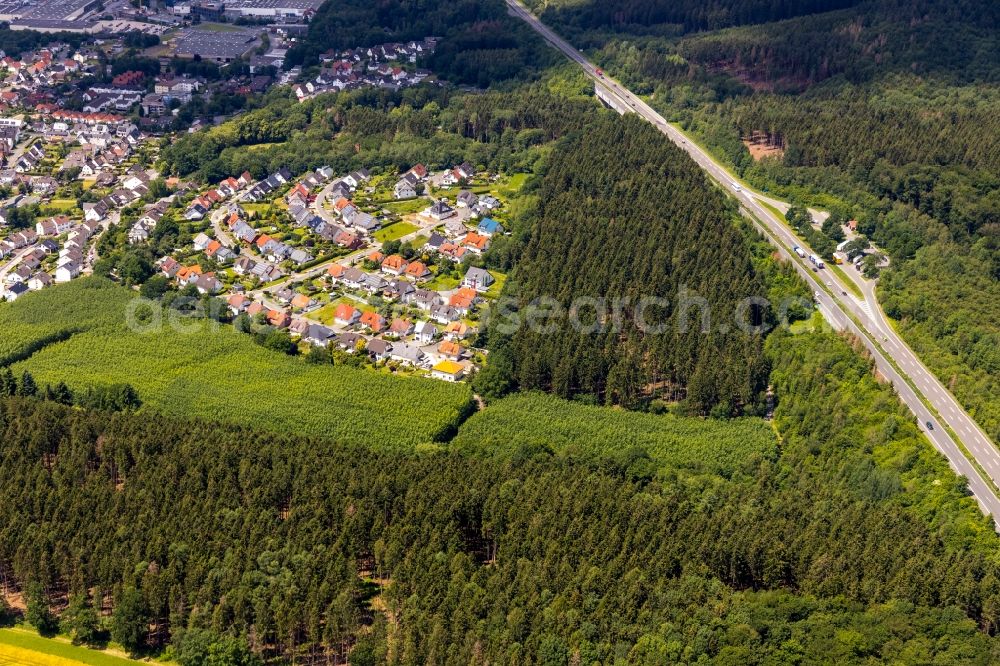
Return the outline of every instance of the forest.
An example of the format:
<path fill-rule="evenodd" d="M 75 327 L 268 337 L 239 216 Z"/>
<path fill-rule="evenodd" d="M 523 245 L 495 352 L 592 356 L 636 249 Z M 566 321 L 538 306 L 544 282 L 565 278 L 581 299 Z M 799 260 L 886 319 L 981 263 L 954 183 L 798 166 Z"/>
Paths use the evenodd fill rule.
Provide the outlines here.
<path fill-rule="evenodd" d="M 793 1 L 750 0 L 627 0 L 611 3 L 598 0 L 527 0 L 526 4 L 547 23 L 557 24 L 575 36 L 581 32 L 596 30 L 622 31 L 627 34 L 660 34 L 667 35 L 706 30 L 714 30 L 732 26 L 762 23 L 848 7 L 857 4 L 860 0 L 803 0 Z"/>
<path fill-rule="evenodd" d="M 711 149 L 753 185 L 801 205 L 810 205 L 859 222 L 857 228 L 892 259 L 877 291 L 882 304 L 908 341 L 995 440 L 1000 439 L 1000 397 L 994 344 L 1000 329 L 1000 129 L 995 111 L 1000 101 L 1000 5 L 969 0 L 863 0 L 840 8 L 802 5 L 801 13 L 728 22 L 717 30 L 703 25 L 653 32 L 591 11 L 587 3 L 549 3 L 545 18 L 595 51 L 595 58 Z M 746 144 L 753 139 L 773 155 L 755 160 Z M 732 9 L 752 4 L 735 1 L 719 3 Z"/>
<path fill-rule="evenodd" d="M 388 42 L 418 40 L 433 37 L 439 40 L 434 53 L 418 64 L 429 69 L 440 78 L 455 84 L 470 85 L 483 88 L 512 80 L 526 80 L 555 60 L 554 54 L 541 43 L 522 22 L 509 16 L 503 0 L 388 0 L 380 2 L 365 0 L 341 0 L 323 4 L 310 22 L 307 38 L 291 48 L 285 61 L 285 67 L 317 64 L 319 55 L 331 49 L 339 50 L 371 46 Z"/>
<path fill-rule="evenodd" d="M 368 372 L 345 365 L 316 365 L 258 344 L 232 325 L 190 315 L 137 298 L 133 292 L 104 278 L 90 277 L 34 293 L 0 309 L 0 366 L 9 366 L 17 376 L 28 370 L 40 387 L 64 382 L 75 394 L 125 383 L 134 388 L 145 409 L 183 417 L 253 425 L 261 429 L 324 436 L 336 441 L 408 449 L 431 442 L 452 430 L 468 411 L 472 396 L 467 387 L 428 379 Z"/>
<path fill-rule="evenodd" d="M 489 393 L 496 393 L 486 383 L 550 391 L 564 397 L 581 397 L 595 402 L 637 407 L 653 399 L 682 400 L 693 413 L 734 414 L 754 410 L 766 383 L 767 368 L 762 353 L 764 331 L 774 317 L 771 311 L 754 304 L 741 313 L 740 301 L 765 295 L 764 282 L 755 272 L 748 245 L 722 195 L 710 187 L 701 171 L 652 127 L 635 118 L 607 115 L 596 119 L 564 141 L 553 156 L 539 190 L 540 206 L 507 295 L 516 299 L 514 317 L 498 316 L 491 325 L 491 371 L 479 386 Z M 531 315 L 546 301 L 564 314 L 536 324 Z M 668 300 L 648 304 L 651 297 Z"/>
<path fill-rule="evenodd" d="M 724 477 L 709 473 L 679 476 L 670 458 L 633 451 L 622 465 L 626 444 L 606 426 L 607 407 L 578 412 L 584 446 L 574 458 L 534 445 L 516 456 L 444 449 L 415 452 L 327 445 L 323 440 L 144 413 L 87 411 L 26 397 L 0 401 L 0 584 L 26 592 L 29 619 L 61 628 L 83 644 L 109 635 L 136 655 L 165 652 L 187 666 L 226 646 L 230 664 L 252 664 L 256 659 L 322 663 L 349 655 L 352 664 L 528 664 L 697 662 L 753 664 L 800 662 L 990 663 L 999 657 L 1000 587 L 997 536 L 958 480 L 923 438 L 888 386 L 876 382 L 869 363 L 845 340 L 830 334 L 779 334 L 768 337 L 782 447 L 774 454 L 748 458 Z M 676 424 L 687 438 L 693 425 L 649 414 L 666 436 Z M 471 421 L 459 438 L 474 443 L 482 430 Z M 691 448 L 713 445 L 694 436 Z"/>
<path fill-rule="evenodd" d="M 162 156 L 169 171 L 182 175 L 196 175 L 211 183 L 246 170 L 259 179 L 283 166 L 298 174 L 327 164 L 340 174 L 363 167 L 371 169 L 388 168 L 405 170 L 420 162 L 437 169 L 466 161 L 485 169 L 510 173 L 535 170 L 542 147 L 579 125 L 579 119 L 594 108 L 591 101 L 578 94 L 554 95 L 543 84 L 526 84 L 514 91 L 471 94 L 450 89 L 424 86 L 398 92 L 367 90 L 325 95 L 300 103 L 290 94 L 270 93 L 261 107 L 214 128 L 181 138 L 164 148 Z"/>

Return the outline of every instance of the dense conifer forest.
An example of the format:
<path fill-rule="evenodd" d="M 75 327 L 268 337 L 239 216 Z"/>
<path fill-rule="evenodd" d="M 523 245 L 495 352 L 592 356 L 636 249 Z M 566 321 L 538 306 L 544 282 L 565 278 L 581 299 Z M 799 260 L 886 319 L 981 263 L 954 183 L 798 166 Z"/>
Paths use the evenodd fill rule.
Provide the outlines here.
<path fill-rule="evenodd" d="M 730 414 L 752 407 L 766 383 L 766 365 L 762 359 L 763 332 L 739 329 L 740 300 L 764 293 L 763 281 L 755 272 L 747 243 L 733 220 L 734 214 L 693 163 L 652 127 L 637 119 L 608 116 L 590 124 L 563 143 L 553 158 L 539 192 L 541 203 L 508 295 L 517 298 L 518 331 L 505 334 L 497 331 L 514 320 L 498 315 L 493 343 L 497 357 L 490 364 L 509 368 L 512 383 L 524 389 L 546 389 L 564 397 L 587 395 L 597 402 L 636 406 L 653 396 L 685 400 L 692 411 Z M 746 329 L 767 323 L 768 312 L 751 308 L 742 313 Z M 531 314 L 547 304 L 557 305 L 562 314 L 543 321 Z M 653 297 L 665 301 L 644 307 Z M 686 307 L 684 298 L 702 305 Z M 706 314 L 710 330 L 703 331 Z"/>
<path fill-rule="evenodd" d="M 675 4 L 681 15 L 651 14 L 643 27 L 595 2 L 545 2 L 544 18 L 574 38 L 575 44 L 595 49 L 597 60 L 635 89 L 652 96 L 652 104 L 693 133 L 751 183 L 795 202 L 829 210 L 842 219 L 857 219 L 859 229 L 892 259 L 877 293 L 907 339 L 991 435 L 1000 440 L 1000 412 L 996 344 L 1000 329 L 1000 133 L 996 110 L 1000 100 L 1000 5 L 972 0 L 867 0 L 838 6 L 795 2 L 796 12 L 785 12 L 782 2 L 752 17 L 705 23 Z M 752 140 L 769 149 L 770 157 L 755 159 L 745 143 Z M 730 11 L 757 3 L 724 3 Z"/>
<path fill-rule="evenodd" d="M 693 662 L 705 657 L 720 663 L 899 660 L 941 663 L 986 663 L 1000 656 L 993 634 L 1000 621 L 999 540 L 942 459 L 928 446 L 889 388 L 873 380 L 870 365 L 841 338 L 821 333 L 771 336 L 768 344 L 779 405 L 774 420 L 782 439 L 779 456 L 751 456 L 723 477 L 706 470 L 680 475 L 668 459 L 635 451 L 622 458 L 619 437 L 602 438 L 605 419 L 595 411 L 594 441 L 569 456 L 529 443 L 496 452 L 388 452 L 210 423 L 175 420 L 149 413 L 83 411 L 48 401 L 16 397 L 0 401 L 0 578 L 7 591 L 24 590 L 34 621 L 58 615 L 67 631 L 86 643 L 94 615 L 130 650 L 140 652 L 168 645 L 185 666 L 203 662 L 212 645 L 228 645 L 233 664 L 292 657 L 298 663 L 326 663 L 350 653 L 352 664 L 493 663 L 528 664 Z"/>

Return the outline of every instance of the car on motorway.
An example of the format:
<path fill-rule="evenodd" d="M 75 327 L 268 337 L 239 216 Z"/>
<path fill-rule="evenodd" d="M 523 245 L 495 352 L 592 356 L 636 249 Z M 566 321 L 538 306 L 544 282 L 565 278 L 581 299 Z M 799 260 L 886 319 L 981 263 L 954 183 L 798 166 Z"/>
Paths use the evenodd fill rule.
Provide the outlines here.
<path fill-rule="evenodd" d="M 819 291 L 815 291 L 814 294 L 814 296 L 817 301 L 819 300 L 821 295 Z"/>
<path fill-rule="evenodd" d="M 925 424 L 928 430 L 934 430 L 934 426 L 932 422 L 930 421 L 926 421 Z"/>

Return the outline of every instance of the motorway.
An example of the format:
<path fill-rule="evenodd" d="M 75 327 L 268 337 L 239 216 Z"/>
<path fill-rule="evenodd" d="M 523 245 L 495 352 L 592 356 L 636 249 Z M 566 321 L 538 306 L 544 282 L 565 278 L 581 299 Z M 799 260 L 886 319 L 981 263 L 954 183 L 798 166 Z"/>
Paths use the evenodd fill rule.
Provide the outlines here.
<path fill-rule="evenodd" d="M 848 331 L 860 339 L 870 351 L 881 374 L 891 382 L 902 400 L 914 414 L 922 431 L 946 458 L 957 473 L 967 477 L 969 487 L 984 512 L 994 517 L 1000 516 L 1000 500 L 993 488 L 1000 487 L 1000 457 L 996 446 L 898 334 L 884 315 L 876 299 L 873 283 L 859 284 L 866 299 L 861 300 L 849 295 L 850 290 L 833 271 L 815 272 L 810 264 L 793 253 L 792 248 L 797 245 L 809 250 L 787 225 L 761 204 L 761 200 L 773 200 L 749 189 L 674 126 L 670 124 L 639 97 L 613 79 L 602 73 L 576 49 L 540 21 L 516 0 L 505 0 L 512 14 L 523 20 L 550 44 L 579 65 L 594 82 L 619 103 L 655 126 L 684 151 L 727 192 L 738 200 L 743 210 L 788 259 L 817 294 L 820 310 L 835 329 Z M 945 428 L 940 424 L 944 421 L 990 480 L 986 480 Z"/>

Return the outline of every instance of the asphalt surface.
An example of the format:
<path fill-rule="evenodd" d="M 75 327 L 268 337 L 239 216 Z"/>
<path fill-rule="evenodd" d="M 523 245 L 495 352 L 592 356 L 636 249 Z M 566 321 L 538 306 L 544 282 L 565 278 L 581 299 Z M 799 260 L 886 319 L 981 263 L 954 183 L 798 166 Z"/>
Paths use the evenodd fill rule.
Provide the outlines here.
<path fill-rule="evenodd" d="M 791 252 L 794 246 L 803 247 L 807 254 L 811 252 L 786 224 L 760 203 L 760 199 L 770 202 L 775 200 L 748 189 L 681 132 L 620 83 L 602 73 L 578 51 L 535 17 L 516 0 L 505 0 L 512 13 L 523 20 L 553 46 L 579 65 L 596 84 L 601 86 L 626 108 L 654 125 L 683 150 L 705 171 L 739 202 L 744 211 L 791 262 L 818 296 L 817 301 L 821 311 L 835 329 L 848 331 L 858 337 L 870 351 L 881 374 L 892 383 L 900 398 L 914 414 L 922 431 L 946 458 L 957 473 L 967 477 L 969 487 L 984 512 L 995 517 L 1000 515 L 1000 500 L 992 487 L 1000 485 L 1000 457 L 996 446 L 889 324 L 876 300 L 874 283 L 858 281 L 866 298 L 862 301 L 850 295 L 850 288 L 843 284 L 838 275 L 828 270 L 813 271 L 810 263 Z M 992 482 L 987 482 L 944 427 L 942 421 L 947 424 Z"/>

